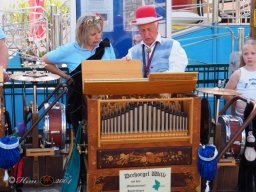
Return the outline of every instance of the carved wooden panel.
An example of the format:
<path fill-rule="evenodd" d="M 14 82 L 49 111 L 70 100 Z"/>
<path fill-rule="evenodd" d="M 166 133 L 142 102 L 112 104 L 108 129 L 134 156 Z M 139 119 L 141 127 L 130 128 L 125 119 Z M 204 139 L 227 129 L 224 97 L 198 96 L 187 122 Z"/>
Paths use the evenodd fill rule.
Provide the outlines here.
<path fill-rule="evenodd" d="M 103 149 L 97 151 L 97 168 L 101 169 L 102 168 L 116 168 L 133 167 L 156 166 L 180 165 L 190 165 L 192 161 L 192 146 L 173 146 L 171 147 L 154 147 L 143 148 L 111 149 Z"/>

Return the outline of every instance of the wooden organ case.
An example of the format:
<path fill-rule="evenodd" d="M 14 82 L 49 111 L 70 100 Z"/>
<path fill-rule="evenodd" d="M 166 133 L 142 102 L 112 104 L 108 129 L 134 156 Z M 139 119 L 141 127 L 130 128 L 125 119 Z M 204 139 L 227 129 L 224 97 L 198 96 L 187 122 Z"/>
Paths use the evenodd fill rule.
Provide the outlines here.
<path fill-rule="evenodd" d="M 192 94 L 197 81 L 197 73 L 192 72 L 180 73 L 155 73 L 150 74 L 149 78 L 142 78 L 140 61 L 110 60 L 112 61 L 84 61 L 82 65 L 83 91 L 87 101 L 88 109 L 88 124 L 87 128 L 88 138 L 87 184 L 87 191 L 91 192 L 106 191 L 119 191 L 119 170 L 159 168 L 171 168 L 171 191 L 195 191 L 200 188 L 200 177 L 197 168 L 197 164 L 198 156 L 197 152 L 200 142 L 200 109 L 201 107 L 200 98 Z"/>

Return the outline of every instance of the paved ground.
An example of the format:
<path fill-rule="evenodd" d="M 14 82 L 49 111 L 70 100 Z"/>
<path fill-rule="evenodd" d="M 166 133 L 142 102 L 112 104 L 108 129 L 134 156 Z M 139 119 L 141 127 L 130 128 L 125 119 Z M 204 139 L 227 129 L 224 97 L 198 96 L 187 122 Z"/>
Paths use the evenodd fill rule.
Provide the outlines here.
<path fill-rule="evenodd" d="M 20 189 L 23 191 L 16 191 L 19 192 L 60 192 L 61 188 L 61 186 L 59 185 L 54 185 L 56 186 L 48 187 L 24 187 Z M 77 188 L 77 192 L 82 192 L 80 191 L 86 192 L 87 190 L 81 188 L 81 186 Z"/>
<path fill-rule="evenodd" d="M 59 188 L 55 189 L 57 188 L 50 188 L 46 187 L 48 188 L 26 188 L 22 189 L 22 192 L 60 192 L 60 189 Z"/>
<path fill-rule="evenodd" d="M 25 187 L 19 188 L 22 190 L 19 192 L 60 192 L 60 186 L 53 186 L 51 187 Z"/>

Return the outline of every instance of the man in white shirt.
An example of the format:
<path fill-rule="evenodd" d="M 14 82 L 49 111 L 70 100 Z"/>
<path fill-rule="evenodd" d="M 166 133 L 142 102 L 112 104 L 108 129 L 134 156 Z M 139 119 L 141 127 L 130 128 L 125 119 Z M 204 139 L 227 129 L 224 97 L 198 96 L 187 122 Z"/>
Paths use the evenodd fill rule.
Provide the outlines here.
<path fill-rule="evenodd" d="M 187 56 L 185 50 L 181 46 L 179 42 L 173 39 L 169 38 L 165 38 L 161 37 L 158 31 L 159 26 L 159 22 L 163 17 L 157 17 L 155 7 L 151 5 L 148 5 L 140 7 L 136 10 L 136 19 L 132 21 L 132 25 L 136 25 L 138 28 L 140 36 L 141 34 L 142 41 L 134 46 L 128 50 L 128 53 L 125 58 L 128 60 L 131 59 L 138 59 L 142 60 L 143 64 L 142 69 L 144 77 L 147 77 L 150 72 L 184 72 L 188 62 Z"/>

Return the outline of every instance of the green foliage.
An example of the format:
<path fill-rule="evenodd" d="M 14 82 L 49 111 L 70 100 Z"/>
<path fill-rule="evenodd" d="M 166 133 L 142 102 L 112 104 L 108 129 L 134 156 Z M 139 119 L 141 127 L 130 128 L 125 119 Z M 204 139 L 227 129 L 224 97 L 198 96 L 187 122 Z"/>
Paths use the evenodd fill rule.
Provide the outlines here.
<path fill-rule="evenodd" d="M 11 10 L 12 9 L 16 9 L 25 8 L 29 7 L 29 3 L 28 0 L 20 0 L 15 3 L 10 5 Z"/>
<path fill-rule="evenodd" d="M 4 20 L 3 26 L 8 26 L 6 27 L 10 32 L 10 36 L 18 36 L 23 38 L 24 44 L 19 43 L 19 49 L 23 49 L 22 51 L 27 55 L 42 57 L 46 52 L 51 44 L 46 42 L 46 38 L 51 41 L 53 39 L 51 36 L 51 29 L 52 25 L 50 23 L 51 19 L 50 18 L 51 5 L 56 5 L 57 13 L 59 13 L 63 16 L 64 15 L 68 15 L 69 11 L 69 4 L 70 0 L 44 0 L 44 5 L 43 9 L 44 11 L 42 15 L 35 19 L 40 19 L 40 21 L 32 20 L 31 13 L 37 11 L 31 7 L 30 9 L 29 0 L 16 0 L 15 3 L 11 4 L 6 13 L 2 16 L 4 17 L 3 22 Z M 30 27 L 32 26 L 37 27 L 48 28 L 48 34 L 43 36 L 44 37 L 37 38 L 36 33 L 34 29 L 33 32 L 35 34 L 31 35 Z M 46 20 L 48 20 L 48 26 L 45 26 Z M 28 46 L 26 46 L 26 41 L 29 41 Z"/>
<path fill-rule="evenodd" d="M 44 0 L 44 8 L 47 14 L 50 14 L 50 5 L 56 5 L 57 9 L 57 12 L 68 13 L 69 11 L 69 6 L 65 6 L 65 4 L 69 2 L 69 0 Z M 10 5 L 10 9 L 12 10 L 17 9 L 27 8 L 31 5 L 29 5 L 29 0 L 17 0 L 17 2 L 14 2 L 16 3 Z M 18 20 L 20 20 L 19 18 Z"/>
<path fill-rule="evenodd" d="M 4 19 L 6 20 L 10 23 L 18 23 L 26 21 L 30 20 L 29 19 L 29 15 L 27 13 L 20 11 L 12 11 L 14 12 L 9 12 L 11 13 L 4 15 L 8 18 Z M 19 0 L 18 3 L 11 4 L 9 9 L 12 10 L 16 10 L 29 7 L 29 4 L 27 0 Z"/>
<path fill-rule="evenodd" d="M 45 0 L 44 3 L 44 7 L 46 11 L 47 14 L 50 14 L 51 5 L 56 5 L 57 9 L 57 13 L 68 13 L 69 11 L 69 6 L 68 6 L 65 4 L 69 2 L 69 0 L 64 0 L 66 1 L 60 0 Z"/>

